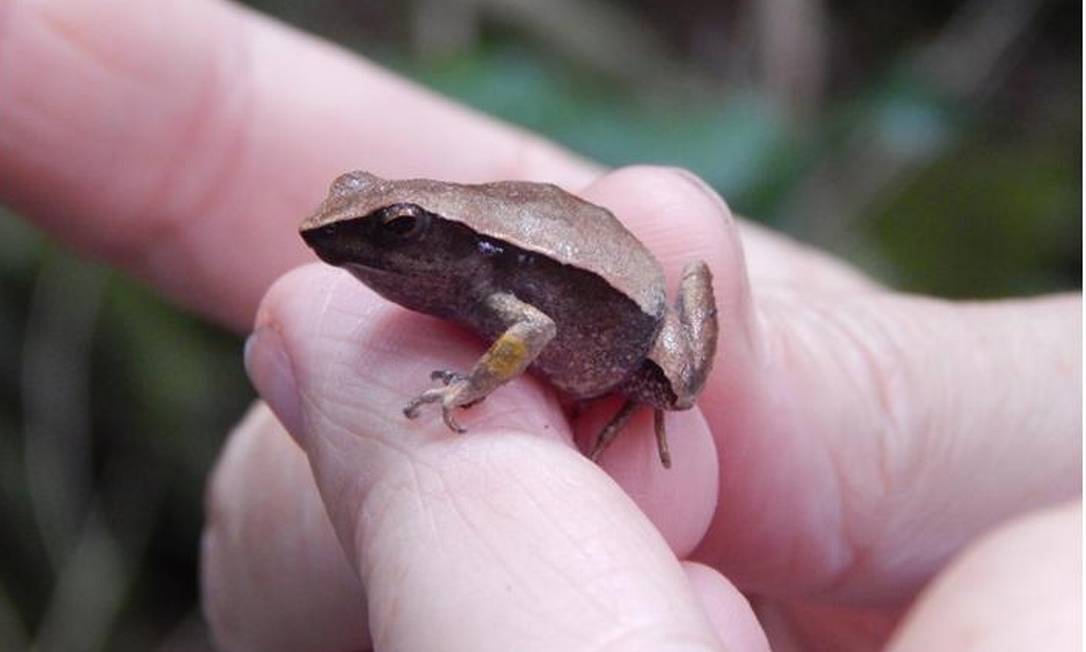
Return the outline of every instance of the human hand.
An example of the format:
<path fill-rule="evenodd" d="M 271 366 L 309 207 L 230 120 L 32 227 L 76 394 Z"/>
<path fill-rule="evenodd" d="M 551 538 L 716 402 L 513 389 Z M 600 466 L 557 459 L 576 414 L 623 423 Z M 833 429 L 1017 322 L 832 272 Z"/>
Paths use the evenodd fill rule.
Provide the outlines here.
<path fill-rule="evenodd" d="M 694 412 L 669 415 L 675 467 L 669 472 L 658 465 L 648 415 L 636 420 L 604 458 L 603 466 L 639 507 L 631 506 L 570 444 L 596 432 L 614 405 L 569 423 L 546 388 L 530 377 L 513 383 L 462 417 L 472 432 L 451 437 L 440 419 L 408 424 L 397 408 L 433 368 L 468 369 L 482 345 L 449 325 L 389 305 L 346 274 L 320 266 L 303 267 L 280 280 L 265 299 L 247 357 L 253 380 L 305 451 L 336 532 L 369 600 L 368 622 L 376 647 L 473 649 L 523 647 L 527 638 L 545 650 L 607 647 L 765 649 L 753 612 L 732 584 L 760 593 L 757 605 L 772 638 L 815 649 L 873 648 L 885 643 L 904 606 L 937 575 L 948 559 L 1000 520 L 1073 494 L 1075 482 L 1074 438 L 1074 395 L 1045 418 L 1063 414 L 1068 422 L 1039 424 L 1030 438 L 1021 429 L 1044 411 L 1021 393 L 1032 383 L 1052 383 L 1073 337 L 1074 301 L 967 306 L 896 296 L 846 276 L 817 277 L 817 264 L 802 276 L 751 289 L 733 220 L 717 197 L 689 176 L 665 169 L 631 168 L 605 175 L 583 190 L 583 197 L 612 208 L 662 259 L 673 284 L 686 257 L 704 258 L 714 270 L 723 335 L 715 372 Z M 1077 506 L 1017 525 L 972 551 L 921 599 L 898 633 L 897 649 L 954 649 L 962 630 L 980 627 L 987 637 L 1054 644 L 1073 632 L 1074 613 L 1063 612 L 1066 629 L 1052 628 L 1053 604 L 1036 596 L 1064 595 L 1064 609 L 1074 608 Z M 980 382 L 996 369 L 1016 370 L 1006 384 Z M 1052 348 L 1020 348 L 1040 332 Z M 1017 598 L 1019 620 L 997 618 Z M 224 569 L 244 551 L 236 549 L 215 566 Z"/>
<path fill-rule="evenodd" d="M 953 304 L 889 294 L 841 264 L 731 218 L 725 206 L 689 177 L 666 170 L 630 169 L 598 179 L 598 169 L 524 134 L 493 124 L 302 37 L 228 6 L 193 2 L 171 6 L 111 5 L 112 16 L 71 3 L 25 3 L 7 11 L 7 55 L 0 60 L 0 131 L 0 193 L 66 240 L 134 270 L 177 299 L 234 325 L 245 324 L 269 279 L 305 258 L 294 227 L 338 171 L 363 166 L 389 176 L 551 179 L 610 207 L 660 256 L 671 276 L 689 258 L 705 257 L 716 273 L 723 334 L 717 368 L 696 412 L 669 415 L 676 469 L 658 468 L 645 422 L 635 423 L 605 456 L 604 465 L 640 509 L 568 447 L 571 432 L 546 389 L 527 377 L 472 410 L 466 437 L 398 420 L 397 402 L 434 368 L 470 363 L 480 344 L 453 329 L 384 304 L 333 270 L 308 266 L 284 278 L 266 298 L 249 359 L 254 379 L 301 442 L 308 458 L 259 410 L 235 433 L 211 486 L 204 572 L 207 613 L 224 647 L 266 649 L 342 649 L 367 645 L 367 627 L 382 647 L 560 646 L 556 633 L 585 646 L 662 647 L 663 641 L 758 650 L 762 633 L 732 582 L 752 593 L 769 638 L 807 649 L 872 649 L 886 642 L 905 604 L 929 585 L 895 635 L 898 649 L 956 649 L 963 629 L 980 641 L 1024 639 L 1037 648 L 1077 634 L 1077 507 L 1058 508 L 979 537 L 1004 521 L 1078 495 L 1080 323 L 1077 298 L 983 304 Z M 607 409 L 574 423 L 575 432 L 591 432 Z M 65 58 L 63 47 L 74 43 L 99 56 Z M 173 26 L 166 35 L 148 36 L 158 20 Z M 125 106 L 123 125 L 108 119 Z"/>

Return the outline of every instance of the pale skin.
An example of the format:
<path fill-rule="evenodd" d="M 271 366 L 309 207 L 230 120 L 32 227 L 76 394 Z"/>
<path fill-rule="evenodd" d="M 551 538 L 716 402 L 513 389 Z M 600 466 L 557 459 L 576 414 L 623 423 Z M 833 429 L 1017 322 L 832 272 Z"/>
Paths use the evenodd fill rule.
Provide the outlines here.
<path fill-rule="evenodd" d="M 253 381 L 294 440 L 260 407 L 234 431 L 209 486 L 209 524 L 203 544 L 204 609 L 222 649 L 465 649 L 656 649 L 784 649 L 893 650 L 1076 649 L 1079 639 L 1081 396 L 1081 303 L 1078 295 L 961 305 L 892 293 L 840 262 L 734 218 L 721 200 L 685 173 L 655 167 L 604 171 L 541 140 L 452 105 L 333 48 L 229 5 L 203 0 L 169 3 L 4 2 L 0 13 L 0 197 L 64 242 L 141 276 L 171 298 L 241 332 L 257 326 L 246 357 Z M 344 274 L 309 261 L 294 227 L 339 171 L 361 167 L 385 173 L 473 181 L 512 178 L 555 181 L 612 211 L 661 259 L 673 290 L 686 260 L 704 258 L 713 272 L 722 333 L 716 365 L 695 410 L 670 415 L 671 472 L 656 463 L 650 414 L 638 414 L 596 467 L 572 447 L 572 438 L 594 432 L 614 409 L 591 410 L 570 424 L 545 385 L 523 377 L 473 409 L 471 434 L 456 437 L 438 420 L 406 424 L 393 407 L 431 368 L 468 368 L 483 350 L 478 339 L 382 301 Z"/>

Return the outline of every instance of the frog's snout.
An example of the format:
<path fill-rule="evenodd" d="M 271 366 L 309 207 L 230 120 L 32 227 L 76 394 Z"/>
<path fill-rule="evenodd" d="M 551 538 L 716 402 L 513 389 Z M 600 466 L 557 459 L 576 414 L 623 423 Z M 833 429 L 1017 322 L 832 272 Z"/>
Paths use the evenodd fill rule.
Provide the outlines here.
<path fill-rule="evenodd" d="M 321 260 L 332 265 L 339 265 L 346 261 L 346 253 L 343 249 L 343 240 L 340 227 L 336 222 L 319 226 L 301 229 L 300 234 L 305 242 L 317 255 Z"/>

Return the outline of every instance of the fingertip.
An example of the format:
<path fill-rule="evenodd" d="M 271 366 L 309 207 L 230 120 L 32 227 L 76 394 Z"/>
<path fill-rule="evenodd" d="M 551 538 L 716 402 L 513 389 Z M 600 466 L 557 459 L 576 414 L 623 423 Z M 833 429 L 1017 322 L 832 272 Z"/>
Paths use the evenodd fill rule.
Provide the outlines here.
<path fill-rule="evenodd" d="M 299 439 L 302 435 L 301 404 L 291 360 L 286 353 L 281 336 L 273 326 L 269 325 L 257 328 L 246 341 L 244 349 L 244 365 L 251 382 L 290 434 L 304 447 L 304 443 Z"/>
<path fill-rule="evenodd" d="M 696 596 L 699 600 L 709 621 L 723 645 L 723 649 L 747 652 L 768 652 L 770 648 L 767 638 L 748 600 L 735 586 L 716 570 L 696 562 L 683 562 L 683 568 Z"/>
<path fill-rule="evenodd" d="M 353 529 L 351 500 L 365 494 L 374 478 L 390 465 L 425 455 L 423 448 L 433 444 L 452 449 L 495 430 L 515 430 L 567 442 L 571 439 L 565 419 L 552 394 L 533 377 L 519 378 L 500 388 L 491 398 L 457 413 L 457 420 L 471 432 L 461 435 L 449 431 L 436 405 L 425 406 L 418 419 L 408 420 L 402 409 L 418 393 L 432 386 L 431 372 L 436 369 L 469 369 L 485 348 L 479 338 L 449 323 L 408 311 L 386 301 L 341 270 L 316 264 L 297 268 L 278 280 L 268 292 L 258 313 L 257 330 L 248 346 L 247 364 L 257 387 L 308 453 L 323 492 L 336 498 L 332 507 L 348 519 L 338 524 L 344 532 Z"/>
<path fill-rule="evenodd" d="M 721 258 L 722 248 L 732 251 L 738 244 L 738 230 L 733 216 L 725 201 L 692 173 L 678 168 L 641 165 L 621 168 L 599 177 L 582 191 L 583 197 L 608 207 L 641 241 L 646 243 L 660 259 L 670 278 L 678 278 L 677 273 L 685 263 L 692 259 L 704 259 L 714 268 Z"/>
<path fill-rule="evenodd" d="M 673 554 L 630 499 L 590 462 L 570 451 L 507 431 L 490 437 L 472 437 L 453 455 L 428 455 L 424 464 L 400 466 L 384 475 L 368 501 L 355 542 L 371 604 L 370 615 L 377 648 L 430 649 L 437 647 L 508 649 L 523 645 L 527 635 L 545 649 L 673 649 L 680 641 L 690 648 L 707 649 L 713 637 Z"/>

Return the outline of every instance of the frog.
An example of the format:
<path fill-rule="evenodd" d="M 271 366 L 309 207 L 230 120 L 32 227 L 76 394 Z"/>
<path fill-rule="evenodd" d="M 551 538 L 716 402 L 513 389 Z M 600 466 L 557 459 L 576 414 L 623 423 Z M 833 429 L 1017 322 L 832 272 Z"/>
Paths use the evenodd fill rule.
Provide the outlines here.
<path fill-rule="evenodd" d="M 674 305 L 668 305 L 663 268 L 650 251 L 609 211 L 550 183 L 513 180 L 471 184 L 420 178 L 389 180 L 361 170 L 338 175 L 317 209 L 299 227 L 301 237 L 321 261 L 342 268 L 384 298 L 407 309 L 451 321 L 477 333 L 491 344 L 469 371 L 436 370 L 430 375 L 433 385 L 412 398 L 402 410 L 406 418 L 416 419 L 427 404 L 439 404 L 445 425 L 454 432 L 465 432 L 454 411 L 472 406 L 529 369 L 580 404 L 616 393 L 625 400 L 598 434 L 588 456 L 596 462 L 641 406 L 652 407 L 659 462 L 666 468 L 672 467 L 664 413 L 692 408 L 711 371 L 719 335 L 711 272 L 704 261 L 692 260 L 684 267 Z"/>

